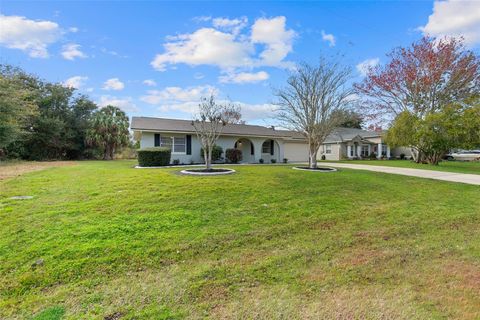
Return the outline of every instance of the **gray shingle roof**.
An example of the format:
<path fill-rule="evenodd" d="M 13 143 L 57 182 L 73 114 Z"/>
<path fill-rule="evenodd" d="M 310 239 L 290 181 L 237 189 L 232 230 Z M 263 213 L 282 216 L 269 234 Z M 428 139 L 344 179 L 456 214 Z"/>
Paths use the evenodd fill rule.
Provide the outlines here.
<path fill-rule="evenodd" d="M 364 129 L 349 128 L 339 127 L 331 134 L 326 138 L 325 143 L 331 143 L 338 142 L 349 141 L 358 136 L 362 138 L 373 138 L 382 136 L 383 132 L 372 131 L 362 130 Z"/>
<path fill-rule="evenodd" d="M 190 120 L 169 119 L 163 118 L 139 117 L 132 117 L 131 126 L 131 130 L 161 131 L 171 132 L 194 133 L 195 131 Z M 292 131 L 276 130 L 262 126 L 254 125 L 229 124 L 222 128 L 222 134 L 229 135 L 256 136 L 279 137 L 292 137 Z"/>
<path fill-rule="evenodd" d="M 191 120 L 186 120 L 146 117 L 132 117 L 131 128 L 133 130 L 176 132 L 187 133 L 195 133 Z M 259 136 L 283 138 L 297 140 L 303 140 L 304 138 L 302 134 L 298 132 L 285 130 L 277 130 L 262 126 L 255 125 L 229 124 L 222 129 L 222 134 L 229 135 L 254 136 Z M 383 133 L 352 128 L 337 128 L 334 133 L 328 136 L 325 142 L 330 143 L 348 141 L 358 136 L 365 138 L 379 137 Z"/>

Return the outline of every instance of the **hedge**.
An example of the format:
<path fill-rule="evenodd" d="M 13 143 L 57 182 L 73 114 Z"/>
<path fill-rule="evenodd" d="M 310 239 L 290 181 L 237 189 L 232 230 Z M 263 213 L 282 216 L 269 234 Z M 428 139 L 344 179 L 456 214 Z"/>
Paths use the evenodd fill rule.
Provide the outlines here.
<path fill-rule="evenodd" d="M 214 145 L 212 149 L 212 159 L 210 160 L 215 161 L 220 160 L 222 157 L 223 150 L 222 147 L 215 145 Z M 204 150 L 205 149 L 201 148 L 201 157 L 204 158 Z"/>
<path fill-rule="evenodd" d="M 154 147 L 148 148 L 138 150 L 138 158 L 139 166 L 144 167 L 162 166 L 166 166 L 170 164 L 171 156 L 171 149 L 162 147 Z"/>
<path fill-rule="evenodd" d="M 226 149 L 226 159 L 231 163 L 237 163 L 242 160 L 242 151 L 237 149 Z"/>

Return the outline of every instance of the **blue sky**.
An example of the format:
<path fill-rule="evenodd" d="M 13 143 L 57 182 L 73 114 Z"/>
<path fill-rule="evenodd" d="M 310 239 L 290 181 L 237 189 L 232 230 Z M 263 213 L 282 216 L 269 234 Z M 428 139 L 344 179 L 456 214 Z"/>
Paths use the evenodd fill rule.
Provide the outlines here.
<path fill-rule="evenodd" d="M 374 2 L 363 1 L 313 2 L 220 2 L 152 2 L 100 1 L 72 2 L 11 2 L 3 0 L 0 7 L 0 62 L 19 66 L 45 79 L 76 87 L 101 105 L 111 103 L 121 107 L 130 115 L 157 116 L 189 119 L 200 97 L 213 91 L 222 99 L 229 99 L 240 104 L 247 122 L 268 125 L 276 122 L 272 117 L 272 89 L 281 86 L 285 81 L 288 69 L 298 61 L 315 62 L 320 55 L 344 54 L 344 62 L 352 67 L 356 80 L 361 80 L 361 66 L 385 62 L 385 54 L 395 47 L 407 45 L 427 33 L 437 36 L 446 35 L 464 35 L 470 48 L 478 51 L 480 40 L 480 2 L 443 1 L 439 2 L 424 1 Z"/>

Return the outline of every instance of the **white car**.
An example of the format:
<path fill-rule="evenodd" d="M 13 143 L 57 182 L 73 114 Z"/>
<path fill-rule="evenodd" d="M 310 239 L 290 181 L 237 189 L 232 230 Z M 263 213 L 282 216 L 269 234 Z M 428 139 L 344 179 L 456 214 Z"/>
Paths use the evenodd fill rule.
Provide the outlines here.
<path fill-rule="evenodd" d="M 480 150 L 458 150 L 458 151 L 450 153 L 451 154 L 447 155 L 447 159 L 451 159 L 459 161 L 480 161 Z"/>

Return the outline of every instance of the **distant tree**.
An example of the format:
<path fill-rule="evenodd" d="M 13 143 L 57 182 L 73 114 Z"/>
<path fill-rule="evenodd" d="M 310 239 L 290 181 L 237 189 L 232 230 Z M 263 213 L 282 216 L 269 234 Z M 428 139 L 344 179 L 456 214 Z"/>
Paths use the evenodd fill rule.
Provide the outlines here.
<path fill-rule="evenodd" d="M 22 86 L 22 80 L 20 76 L 20 70 L 4 65 L 0 65 L 0 157 L 6 153 L 6 147 L 20 139 L 25 132 L 25 126 L 29 118 L 36 114 L 38 108 L 31 100 L 31 92 Z"/>
<path fill-rule="evenodd" d="M 97 111 L 93 115 L 90 121 L 89 129 L 87 132 L 87 142 L 92 145 L 99 147 L 102 151 L 104 160 L 112 160 L 114 157 L 115 151 L 122 147 L 127 146 L 129 142 L 129 119 L 123 111 L 117 107 L 109 105 Z"/>
<path fill-rule="evenodd" d="M 240 118 L 242 118 L 241 110 L 240 106 L 236 105 L 232 103 L 229 103 L 229 107 L 228 110 L 224 110 L 224 112 L 223 117 L 231 124 L 245 124 L 246 122 Z"/>
<path fill-rule="evenodd" d="M 341 111 L 340 117 L 344 119 L 343 120 L 339 125 L 341 127 L 362 129 L 364 123 L 364 119 L 362 115 L 358 112 L 351 110 L 341 110 L 340 113 Z"/>
<path fill-rule="evenodd" d="M 357 92 L 362 98 L 362 110 L 370 118 L 382 121 L 396 121 L 395 130 L 396 134 L 405 137 L 420 132 L 427 134 L 422 128 L 424 124 L 434 121 L 436 113 L 440 113 L 440 117 L 448 115 L 450 111 L 444 109 L 460 104 L 479 94 L 480 90 L 480 60 L 474 52 L 466 49 L 462 39 L 451 38 L 437 39 L 425 37 L 408 47 L 395 49 L 388 56 L 391 60 L 385 65 L 371 68 L 363 81 L 355 86 Z M 427 148 L 424 144 L 427 139 L 423 139 L 421 143 L 411 143 L 411 147 L 414 158 L 418 163 L 425 160 L 435 162 L 438 157 L 424 154 L 425 150 L 431 150 L 433 145 Z M 405 123 L 407 118 L 413 121 L 403 128 L 396 126 L 401 122 Z M 438 149 L 435 154 L 442 151 Z"/>
<path fill-rule="evenodd" d="M 304 134 L 309 146 L 309 168 L 317 168 L 317 151 L 329 134 L 344 121 L 344 110 L 351 104 L 351 89 L 347 86 L 351 73 L 350 67 L 343 67 L 339 62 L 322 59 L 317 66 L 301 63 L 288 78 L 286 87 L 274 92 L 278 100 L 275 104 L 279 107 L 278 112 L 278 118 L 284 127 Z"/>
<path fill-rule="evenodd" d="M 203 153 L 207 171 L 211 170 L 212 154 L 215 144 L 222 132 L 224 126 L 232 121 L 232 114 L 239 120 L 241 116 L 236 115 L 237 109 L 232 103 L 218 103 L 212 94 L 209 98 L 202 98 L 197 115 L 195 115 L 193 120 L 192 125 L 196 133 L 196 135 L 201 144 L 204 151 Z"/>
<path fill-rule="evenodd" d="M 479 98 L 472 100 L 468 100 L 460 104 L 449 105 L 436 112 L 429 113 L 423 118 L 406 111 L 397 116 L 387 134 L 386 141 L 393 146 L 414 146 L 423 156 L 421 161 L 436 165 L 443 157 L 450 150 L 454 148 L 475 148 L 480 146 L 480 107 Z"/>

